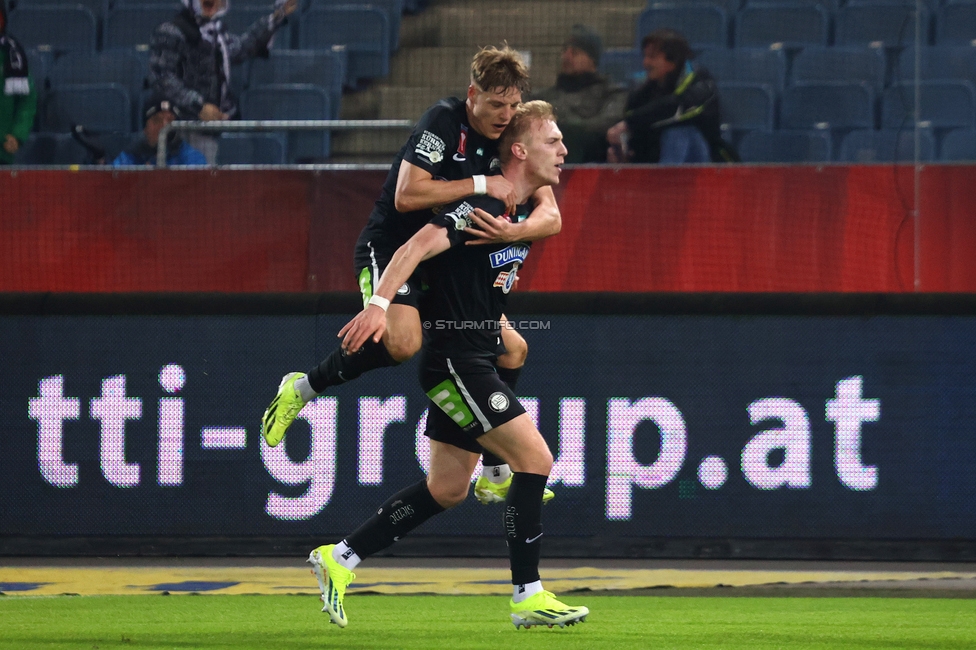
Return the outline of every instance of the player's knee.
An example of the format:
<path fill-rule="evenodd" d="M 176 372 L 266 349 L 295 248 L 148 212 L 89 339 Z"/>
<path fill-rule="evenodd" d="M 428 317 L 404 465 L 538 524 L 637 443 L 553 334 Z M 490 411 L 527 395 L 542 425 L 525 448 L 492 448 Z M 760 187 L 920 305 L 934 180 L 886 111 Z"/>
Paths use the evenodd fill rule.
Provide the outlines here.
<path fill-rule="evenodd" d="M 409 332 L 401 333 L 384 336 L 383 342 L 391 357 L 398 362 L 404 362 L 410 359 L 420 350 L 422 343 L 422 337 L 419 333 Z"/>
<path fill-rule="evenodd" d="M 458 481 L 446 480 L 428 477 L 428 488 L 433 498 L 438 504 L 446 509 L 449 509 L 459 504 L 465 500 L 468 494 L 470 480 Z"/>

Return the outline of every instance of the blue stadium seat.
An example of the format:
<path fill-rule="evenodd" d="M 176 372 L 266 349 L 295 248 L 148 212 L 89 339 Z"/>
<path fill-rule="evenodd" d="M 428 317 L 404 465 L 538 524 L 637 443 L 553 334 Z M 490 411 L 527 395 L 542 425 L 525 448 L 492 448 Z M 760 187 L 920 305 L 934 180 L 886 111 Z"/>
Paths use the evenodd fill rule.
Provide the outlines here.
<path fill-rule="evenodd" d="M 13 165 L 49 165 L 53 164 L 55 148 L 56 148 L 56 135 L 51 133 L 31 133 L 23 144 L 14 156 Z"/>
<path fill-rule="evenodd" d="M 83 5 L 46 5 L 18 8 L 11 11 L 8 17 L 8 32 L 15 35 L 25 48 L 32 48 L 57 54 L 74 51 L 85 52 L 95 52 L 97 44 L 97 21 L 93 13 Z"/>
<path fill-rule="evenodd" d="M 386 13 L 390 30 L 390 52 L 396 51 L 399 47 L 401 18 L 404 10 L 404 0 L 371 0 L 367 2 L 364 0 L 361 4 L 367 4 L 381 9 Z M 328 7 L 337 5 L 350 4 L 350 0 L 308 0 L 308 8 Z"/>
<path fill-rule="evenodd" d="M 664 1 L 675 4 L 682 5 L 709 4 L 717 6 L 725 11 L 730 15 L 734 15 L 743 5 L 743 0 L 648 0 L 646 6 L 649 7 L 657 2 Z"/>
<path fill-rule="evenodd" d="M 723 129 L 727 133 L 731 132 L 734 142 L 736 133 L 751 130 L 772 130 L 774 126 L 775 92 L 771 86 L 763 84 L 753 84 L 730 82 L 722 82 L 717 85 Z"/>
<path fill-rule="evenodd" d="M 322 88 L 308 84 L 271 84 L 248 89 L 243 94 L 241 100 L 241 109 L 243 120 L 322 120 L 329 119 L 331 110 L 328 93 Z M 299 162 L 305 160 L 320 160 L 330 157 L 330 134 L 326 132 L 309 132 L 289 132 L 287 147 L 289 162 Z"/>
<path fill-rule="evenodd" d="M 745 134 L 738 144 L 738 150 L 743 162 L 756 163 L 776 163 L 827 162 L 831 160 L 832 145 L 829 133 L 824 131 L 781 131 L 772 132 L 752 131 Z"/>
<path fill-rule="evenodd" d="M 639 48 L 615 48 L 605 50 L 602 55 L 600 65 L 600 72 L 614 82 L 628 86 L 637 86 L 647 77 L 642 65 L 643 53 Z"/>
<path fill-rule="evenodd" d="M 935 45 L 971 45 L 976 39 L 976 2 L 961 2 L 957 3 L 948 3 L 939 10 L 936 22 L 936 30 Z"/>
<path fill-rule="evenodd" d="M 90 10 L 97 20 L 102 18 L 108 9 L 109 4 L 109 0 L 17 0 L 15 3 L 8 2 L 8 7 L 12 4 L 19 8 L 56 5 L 82 5 Z"/>
<path fill-rule="evenodd" d="M 640 47 L 641 41 L 648 33 L 661 28 L 669 28 L 681 32 L 693 47 L 728 47 L 728 17 L 725 11 L 719 7 L 708 3 L 691 4 L 687 3 L 679 4 L 662 2 L 652 4 L 639 15 L 636 38 L 636 47 Z"/>
<path fill-rule="evenodd" d="M 976 129 L 956 129 L 947 132 L 942 139 L 940 153 L 940 160 L 949 162 L 972 161 L 976 161 Z"/>
<path fill-rule="evenodd" d="M 785 89 L 781 97 L 780 128 L 795 130 L 826 129 L 837 131 L 863 128 L 872 129 L 875 123 L 874 114 L 875 94 L 871 85 L 845 82 L 824 82 L 820 83 L 798 83 Z"/>
<path fill-rule="evenodd" d="M 921 101 L 920 120 L 935 129 L 972 128 L 976 123 L 976 91 L 972 83 L 963 81 L 922 81 L 920 85 L 921 89 Z M 899 129 L 913 124 L 915 85 L 909 81 L 891 85 L 885 92 L 882 101 L 882 128 L 891 129 Z"/>
<path fill-rule="evenodd" d="M 71 84 L 52 89 L 48 95 L 42 110 L 41 130 L 56 132 L 69 132 L 74 125 L 79 124 L 94 132 L 118 132 L 127 133 L 131 131 L 133 122 L 131 98 L 125 87 L 119 84 L 107 83 L 96 84 Z"/>
<path fill-rule="evenodd" d="M 47 51 L 40 51 L 35 48 L 31 48 L 26 50 L 29 74 L 33 80 L 38 93 L 39 100 L 43 102 L 43 96 L 46 92 L 49 86 L 49 78 L 54 59 L 53 54 Z"/>
<path fill-rule="evenodd" d="M 109 11 L 105 20 L 103 36 L 104 48 L 132 48 L 140 50 L 147 50 L 153 33 L 159 25 L 172 19 L 176 12 L 171 4 L 146 4 L 118 6 Z"/>
<path fill-rule="evenodd" d="M 792 82 L 819 82 L 830 81 L 861 82 L 869 84 L 879 93 L 884 87 L 886 69 L 887 69 L 885 52 L 883 48 L 862 46 L 835 46 L 833 47 L 808 47 L 797 53 L 794 58 L 791 72 Z"/>
<path fill-rule="evenodd" d="M 217 160 L 218 165 L 272 165 L 285 164 L 285 138 L 281 135 L 269 133 L 223 133 L 220 138 Z"/>
<path fill-rule="evenodd" d="M 332 111 L 331 119 L 338 119 L 341 100 L 343 80 L 343 65 L 339 54 L 326 50 L 294 50 L 290 51 L 275 51 L 266 59 L 254 59 L 250 65 L 249 88 L 265 84 L 276 84 L 287 83 L 310 84 L 321 87 L 328 92 Z"/>
<path fill-rule="evenodd" d="M 946 45 L 940 46 L 923 47 L 921 50 L 920 65 L 921 80 L 976 80 L 976 47 L 969 45 Z M 915 75 L 915 47 L 909 47 L 902 51 L 899 57 L 893 81 L 895 82 L 912 80 Z"/>
<path fill-rule="evenodd" d="M 91 152 L 79 143 L 68 133 L 31 133 L 28 139 L 15 156 L 14 165 L 53 165 L 98 164 L 93 158 Z M 110 163 L 118 154 L 129 140 L 130 134 L 104 134 L 98 137 L 98 142 L 104 149 L 106 163 Z"/>
<path fill-rule="evenodd" d="M 851 0 L 848 4 L 840 8 L 836 15 L 836 34 L 835 41 L 837 45 L 867 45 L 873 43 L 879 43 L 885 46 L 902 46 L 915 42 L 915 3 L 908 4 L 889 0 Z M 921 12 L 922 30 L 922 42 L 928 44 L 931 21 L 929 11 L 923 7 Z"/>
<path fill-rule="evenodd" d="M 123 86 L 132 98 L 137 98 L 145 86 L 148 67 L 143 58 L 128 50 L 109 50 L 99 53 L 70 53 L 58 58 L 50 74 L 51 85 L 54 89 L 68 84 L 115 83 Z"/>
<path fill-rule="evenodd" d="M 240 7 L 235 6 L 226 14 L 223 21 L 229 32 L 238 35 L 244 34 L 257 19 L 266 18 L 271 12 L 270 5 L 266 4 L 262 6 Z M 297 18 L 294 13 L 285 24 L 281 25 L 275 34 L 271 44 L 271 50 L 280 50 L 289 49 L 294 46 L 293 26 Z"/>
<path fill-rule="evenodd" d="M 844 0 L 745 0 L 744 5 L 757 5 L 767 4 L 771 2 L 782 5 L 818 5 L 824 8 L 828 12 L 828 16 L 837 9 Z"/>
<path fill-rule="evenodd" d="M 696 61 L 712 73 L 718 82 L 736 82 L 760 84 L 766 84 L 778 92 L 782 90 L 785 84 L 787 62 L 785 52 L 780 49 L 758 48 L 737 48 L 730 50 L 707 50 L 699 55 Z"/>
<path fill-rule="evenodd" d="M 828 15 L 823 6 L 815 4 L 795 4 L 770 3 L 746 5 L 737 15 L 735 22 L 735 47 L 767 47 L 780 42 L 784 47 L 793 48 L 814 45 L 828 45 Z"/>
<path fill-rule="evenodd" d="M 329 50 L 335 45 L 345 45 L 348 56 L 347 75 L 350 85 L 355 85 L 360 80 L 373 79 L 386 76 L 389 72 L 389 24 L 384 11 L 370 6 L 338 5 L 325 8 L 311 9 L 302 15 L 298 27 L 298 45 L 300 49 Z"/>
<path fill-rule="evenodd" d="M 856 163 L 889 162 L 907 162 L 914 161 L 914 132 L 911 128 L 902 130 L 856 130 L 849 133 L 843 138 L 838 158 L 838 161 Z M 928 162 L 935 159 L 935 140 L 931 130 L 921 130 L 920 135 L 920 160 Z"/>

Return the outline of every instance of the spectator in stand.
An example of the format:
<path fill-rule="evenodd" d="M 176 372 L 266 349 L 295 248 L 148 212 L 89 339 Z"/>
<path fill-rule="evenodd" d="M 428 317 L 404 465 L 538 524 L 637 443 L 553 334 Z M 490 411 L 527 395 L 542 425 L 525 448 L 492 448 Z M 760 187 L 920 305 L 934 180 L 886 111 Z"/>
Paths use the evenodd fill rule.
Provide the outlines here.
<path fill-rule="evenodd" d="M 546 101 L 555 108 L 558 124 L 569 152 L 566 163 L 606 162 L 608 144 L 606 137 L 607 130 L 620 119 L 623 113 L 627 95 L 624 87 L 615 85 L 597 72 L 602 52 L 602 40 L 596 32 L 586 26 L 577 24 L 573 27 L 561 53 L 560 68 L 555 85 L 538 93 L 534 98 Z"/>
<path fill-rule="evenodd" d="M 647 81 L 629 95 L 623 120 L 611 127 L 606 134 L 610 146 L 607 155 L 609 162 L 618 163 L 628 162 L 673 164 L 682 163 L 734 162 L 739 160 L 738 153 L 721 138 L 721 121 L 716 82 L 705 68 L 691 66 L 693 53 L 687 41 L 679 32 L 668 29 L 659 29 L 648 34 L 642 41 L 643 66 L 647 73 Z"/>
<path fill-rule="evenodd" d="M 245 34 L 239 36 L 228 33 L 221 19 L 229 8 L 229 0 L 182 0 L 184 7 L 173 19 L 158 26 L 150 41 L 150 79 L 153 90 L 168 100 L 186 116 L 195 116 L 202 121 L 225 120 L 237 117 L 237 101 L 230 91 L 231 65 L 256 56 L 268 56 L 268 47 L 276 31 L 297 7 L 297 0 L 276 0 L 273 12 L 255 21 Z M 210 164 L 216 164 L 218 134 L 191 133 L 186 137 L 191 145 L 203 152 Z"/>
<path fill-rule="evenodd" d="M 123 166 L 155 166 L 157 159 L 157 149 L 160 133 L 165 126 L 180 117 L 179 109 L 168 100 L 155 96 L 149 103 L 145 111 L 145 125 L 142 137 L 133 146 L 119 154 L 112 164 L 116 167 Z M 202 153 L 183 140 L 178 132 L 170 132 L 166 145 L 166 165 L 206 165 L 207 161 Z"/>
<path fill-rule="evenodd" d="M 27 58 L 24 49 L 13 37 L 6 33 L 7 16 L 5 0 L 0 0 L 0 164 L 11 164 L 15 155 L 28 136 L 33 124 L 37 106 L 37 95 L 35 86 L 29 75 Z"/>

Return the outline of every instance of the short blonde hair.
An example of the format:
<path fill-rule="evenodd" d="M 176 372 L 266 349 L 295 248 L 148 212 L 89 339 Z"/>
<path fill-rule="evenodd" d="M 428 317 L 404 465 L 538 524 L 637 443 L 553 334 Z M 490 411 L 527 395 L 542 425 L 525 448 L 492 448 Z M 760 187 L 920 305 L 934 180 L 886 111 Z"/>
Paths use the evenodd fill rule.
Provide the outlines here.
<path fill-rule="evenodd" d="M 530 89 L 528 68 L 518 52 L 505 44 L 502 49 L 491 46 L 483 48 L 474 56 L 471 66 L 471 81 L 479 89 L 483 91 L 503 91 L 509 88 L 515 88 L 523 93 L 528 93 Z"/>
<path fill-rule="evenodd" d="M 512 146 L 515 142 L 524 141 L 531 128 L 533 123 L 549 120 L 556 120 L 555 111 L 552 105 L 542 100 L 534 100 L 519 105 L 513 117 L 500 137 L 499 142 L 500 161 L 506 163 L 512 156 Z"/>

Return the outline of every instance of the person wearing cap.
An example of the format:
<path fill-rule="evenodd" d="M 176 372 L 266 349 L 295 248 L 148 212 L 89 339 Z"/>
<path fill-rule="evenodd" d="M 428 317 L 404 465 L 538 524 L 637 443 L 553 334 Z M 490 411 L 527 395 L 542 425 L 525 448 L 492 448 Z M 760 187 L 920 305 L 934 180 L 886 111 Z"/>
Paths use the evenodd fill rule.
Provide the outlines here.
<path fill-rule="evenodd" d="M 602 162 L 606 160 L 607 145 L 606 131 L 622 117 L 627 94 L 623 87 L 614 84 L 597 72 L 602 54 L 602 39 L 595 31 L 583 25 L 576 24 L 563 45 L 560 61 L 560 68 L 555 85 L 533 95 L 533 99 L 541 99 L 551 104 L 555 109 L 559 127 L 563 133 L 569 153 L 565 161 L 571 163 Z"/>
<path fill-rule="evenodd" d="M 19 42 L 6 32 L 7 13 L 4 0 L 0 0 L 0 165 L 12 163 L 15 155 L 27 138 L 33 124 L 37 106 L 37 94 L 35 86 L 28 72 L 28 64 L 25 51 Z"/>
<path fill-rule="evenodd" d="M 168 100 L 156 96 L 150 100 L 144 113 L 145 121 L 143 136 L 133 146 L 119 154 L 112 164 L 116 167 L 125 166 L 155 166 L 157 159 L 157 147 L 160 133 L 164 127 L 176 119 L 181 119 L 180 110 Z M 207 161 L 204 155 L 181 138 L 177 132 L 170 132 L 166 145 L 166 165 L 206 165 Z"/>
<path fill-rule="evenodd" d="M 256 56 L 267 57 L 271 40 L 277 30 L 297 7 L 297 0 L 276 0 L 273 11 L 254 22 L 244 35 L 229 34 L 221 19 L 228 12 L 230 0 L 182 0 L 183 8 L 173 19 L 158 26 L 150 40 L 150 83 L 154 92 L 167 99 L 188 119 L 207 121 L 234 119 L 238 112 L 237 100 L 230 91 L 231 65 Z M 187 137 L 188 141 L 203 152 L 211 165 L 216 163 L 218 134 L 191 133 Z"/>
<path fill-rule="evenodd" d="M 738 154 L 722 137 L 719 99 L 715 80 L 705 68 L 692 66 L 693 52 L 684 36 L 672 29 L 659 29 L 648 34 L 642 41 L 643 66 L 647 74 L 646 82 L 629 94 L 623 119 L 608 130 L 607 137 L 609 143 L 608 162 L 660 163 L 664 164 L 730 162 L 739 161 Z"/>

